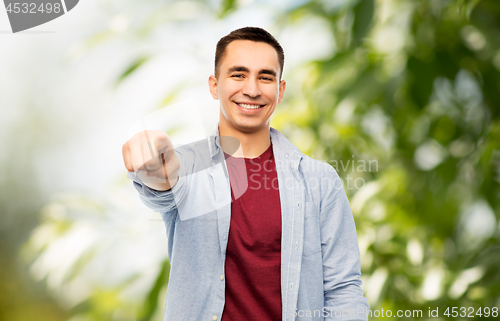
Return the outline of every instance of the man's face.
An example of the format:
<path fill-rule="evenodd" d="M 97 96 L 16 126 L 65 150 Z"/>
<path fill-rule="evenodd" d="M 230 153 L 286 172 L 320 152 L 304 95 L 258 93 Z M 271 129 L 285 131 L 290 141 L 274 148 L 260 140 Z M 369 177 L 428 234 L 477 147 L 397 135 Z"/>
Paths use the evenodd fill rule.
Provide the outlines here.
<path fill-rule="evenodd" d="M 281 102 L 286 85 L 285 81 L 278 79 L 280 72 L 280 67 L 276 50 L 269 44 L 262 42 L 255 42 L 247 40 L 238 40 L 230 43 L 227 47 L 220 63 L 218 77 L 210 76 L 209 81 L 210 90 L 214 99 L 220 99 L 221 113 L 219 125 L 219 129 L 227 132 L 236 131 L 247 133 L 254 133 L 269 127 L 270 117 L 274 111 L 277 104 Z"/>

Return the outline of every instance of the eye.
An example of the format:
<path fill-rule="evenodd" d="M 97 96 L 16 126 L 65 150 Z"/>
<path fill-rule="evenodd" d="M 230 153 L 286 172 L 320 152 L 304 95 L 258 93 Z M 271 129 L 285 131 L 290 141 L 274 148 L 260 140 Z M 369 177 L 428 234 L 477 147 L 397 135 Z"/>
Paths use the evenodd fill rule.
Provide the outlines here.
<path fill-rule="evenodd" d="M 262 80 L 267 81 L 273 81 L 273 79 L 268 77 L 261 77 Z"/>
<path fill-rule="evenodd" d="M 235 74 L 230 77 L 237 78 L 243 78 L 243 75 L 241 74 Z"/>

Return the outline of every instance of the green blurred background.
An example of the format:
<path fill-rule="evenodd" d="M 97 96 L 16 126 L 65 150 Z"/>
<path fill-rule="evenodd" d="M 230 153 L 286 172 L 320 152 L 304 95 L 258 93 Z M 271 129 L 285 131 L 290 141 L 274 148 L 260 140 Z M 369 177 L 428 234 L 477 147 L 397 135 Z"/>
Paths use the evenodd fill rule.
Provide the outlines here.
<path fill-rule="evenodd" d="M 211 72 L 216 40 L 234 29 L 248 25 L 265 27 L 281 42 L 285 50 L 286 93 L 271 122 L 305 153 L 333 165 L 343 180 L 356 223 L 361 254 L 363 289 L 372 309 L 422 310 L 425 319 L 429 308 L 439 308 L 441 319 L 447 307 L 473 307 L 470 317 L 478 318 L 477 309 L 500 307 L 500 2 L 496 0 L 404 0 L 156 1 L 84 1 L 64 17 L 21 34 L 0 33 L 0 105 L 3 116 L 0 121 L 0 215 L 0 320 L 80 320 L 162 320 L 169 271 L 164 230 L 160 217 L 141 204 L 124 171 L 120 150 L 131 124 L 144 115 L 190 97 L 208 97 L 206 82 Z M 2 12 L 0 28 L 9 29 L 6 14 Z"/>

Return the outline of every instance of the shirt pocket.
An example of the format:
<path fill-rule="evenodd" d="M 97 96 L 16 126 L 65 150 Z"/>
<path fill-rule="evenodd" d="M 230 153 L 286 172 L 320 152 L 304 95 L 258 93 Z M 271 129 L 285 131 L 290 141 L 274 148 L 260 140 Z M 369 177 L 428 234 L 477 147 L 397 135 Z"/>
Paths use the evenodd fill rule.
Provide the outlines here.
<path fill-rule="evenodd" d="M 320 231 L 319 214 L 318 205 L 313 202 L 305 202 L 304 232 L 303 256 L 309 256 L 321 252 L 321 242 Z"/>

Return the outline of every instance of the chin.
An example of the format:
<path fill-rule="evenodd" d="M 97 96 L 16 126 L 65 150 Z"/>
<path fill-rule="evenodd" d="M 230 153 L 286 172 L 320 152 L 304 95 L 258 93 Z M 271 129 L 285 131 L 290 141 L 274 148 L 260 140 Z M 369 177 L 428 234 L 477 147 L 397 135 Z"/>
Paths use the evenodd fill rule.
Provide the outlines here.
<path fill-rule="evenodd" d="M 263 128 L 264 126 L 264 124 L 258 124 L 240 123 L 236 123 L 236 128 L 240 131 L 244 133 L 251 133 L 256 132 Z"/>

